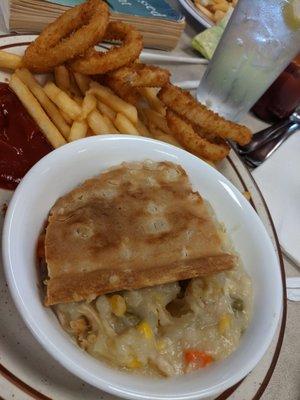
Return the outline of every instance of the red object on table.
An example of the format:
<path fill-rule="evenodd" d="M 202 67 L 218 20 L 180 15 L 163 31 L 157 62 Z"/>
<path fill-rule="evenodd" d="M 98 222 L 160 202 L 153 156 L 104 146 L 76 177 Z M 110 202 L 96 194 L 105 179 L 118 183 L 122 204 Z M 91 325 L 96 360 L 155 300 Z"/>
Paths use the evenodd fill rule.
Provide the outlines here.
<path fill-rule="evenodd" d="M 6 83 L 0 83 L 0 187 L 5 189 L 14 190 L 22 178 L 26 173 L 36 162 L 53 149 L 41 132 L 39 128 L 29 115 L 22 104 Z"/>
<path fill-rule="evenodd" d="M 264 94 L 256 103 L 253 107 L 252 110 L 258 117 L 267 122 L 272 122 L 288 117 L 300 103 L 300 53 L 285 70 L 281 74 Z"/>

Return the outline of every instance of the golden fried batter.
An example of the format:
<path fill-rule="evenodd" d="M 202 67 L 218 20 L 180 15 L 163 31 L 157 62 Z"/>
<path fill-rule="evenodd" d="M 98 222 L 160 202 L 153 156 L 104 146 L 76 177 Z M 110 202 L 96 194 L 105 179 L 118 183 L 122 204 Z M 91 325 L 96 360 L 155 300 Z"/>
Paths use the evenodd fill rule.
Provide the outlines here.
<path fill-rule="evenodd" d="M 49 71 L 54 67 L 63 63 L 81 54 L 101 41 L 106 31 L 109 20 L 109 10 L 108 6 L 104 1 L 98 0 L 89 0 L 84 3 L 69 9 L 53 22 L 46 27 L 33 43 L 28 46 L 23 57 L 22 62 L 23 66 L 34 72 L 45 72 Z"/>
<path fill-rule="evenodd" d="M 214 162 L 219 161 L 223 159 L 228 155 L 229 151 L 229 146 L 225 143 L 219 144 L 213 143 L 202 137 L 197 134 L 189 123 L 185 121 L 172 111 L 167 108 L 167 112 L 166 116 L 169 127 L 177 139 L 186 149 L 199 156 Z"/>
<path fill-rule="evenodd" d="M 70 63 L 71 68 L 75 71 L 83 74 L 90 75 L 103 74 L 122 67 L 132 62 L 138 58 L 143 48 L 143 44 L 142 35 L 130 25 L 122 22 L 110 21 L 105 33 L 104 40 L 113 41 L 117 40 L 122 41 L 122 45 L 119 47 L 114 47 L 106 52 L 98 52 L 94 49 L 90 49 L 87 53 L 71 62 Z"/>
<path fill-rule="evenodd" d="M 181 116 L 185 117 L 190 123 L 198 125 L 204 129 L 209 134 L 213 134 L 225 138 L 232 139 L 241 145 L 245 145 L 251 140 L 252 134 L 250 130 L 246 127 L 227 120 L 215 113 L 196 101 L 190 94 L 175 86 L 170 84 L 168 84 L 162 88 L 158 94 L 159 99 L 172 110 Z"/>
<path fill-rule="evenodd" d="M 108 75 L 104 75 L 102 79 L 103 83 L 107 86 L 115 93 L 121 98 L 125 101 L 136 106 L 137 105 L 138 105 L 141 100 L 141 96 L 137 90 L 125 84 L 123 81 L 115 79 L 109 75 L 107 74 Z"/>
<path fill-rule="evenodd" d="M 140 63 L 135 63 L 128 66 L 123 67 L 108 74 L 112 79 L 116 79 L 121 81 L 126 84 L 132 87 L 161 87 L 168 83 L 170 78 L 170 73 L 168 70 L 153 66 Z"/>

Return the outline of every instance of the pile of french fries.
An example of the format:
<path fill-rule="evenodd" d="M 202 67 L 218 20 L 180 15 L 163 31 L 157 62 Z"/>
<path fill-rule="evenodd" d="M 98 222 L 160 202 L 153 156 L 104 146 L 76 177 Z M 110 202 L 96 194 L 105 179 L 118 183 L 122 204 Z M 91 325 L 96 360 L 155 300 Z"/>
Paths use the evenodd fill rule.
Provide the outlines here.
<path fill-rule="evenodd" d="M 140 135 L 161 140 L 181 147 L 170 131 L 165 117 L 166 109 L 163 103 L 158 99 L 157 94 L 158 89 L 148 87 L 138 89 L 142 99 L 141 106 L 137 107 L 125 101 L 118 96 L 109 88 L 93 80 L 89 77 L 72 71 L 63 65 L 56 67 L 53 72 L 53 80 L 47 81 L 45 85 L 41 85 L 30 71 L 21 67 L 21 57 L 16 55 L 0 51 L 0 68 L 13 69 L 9 85 L 18 97 L 53 147 L 56 148 L 66 143 L 88 136 L 95 135 L 120 133 L 125 134 Z"/>
<path fill-rule="evenodd" d="M 194 0 L 194 3 L 197 8 L 206 16 L 212 21 L 215 23 L 217 23 L 224 17 L 230 6 L 235 7 L 237 3 L 238 0 Z"/>

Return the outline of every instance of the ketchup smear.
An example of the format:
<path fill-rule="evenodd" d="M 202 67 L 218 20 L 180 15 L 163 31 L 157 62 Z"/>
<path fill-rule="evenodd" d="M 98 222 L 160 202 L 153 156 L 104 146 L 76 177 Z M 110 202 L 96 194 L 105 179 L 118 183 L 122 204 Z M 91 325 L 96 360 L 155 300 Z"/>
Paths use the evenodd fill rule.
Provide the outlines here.
<path fill-rule="evenodd" d="M 0 83 L 0 187 L 4 189 L 14 190 L 28 170 L 39 160 L 53 149 L 41 132 L 36 124 L 29 115 L 22 104 L 6 83 Z"/>

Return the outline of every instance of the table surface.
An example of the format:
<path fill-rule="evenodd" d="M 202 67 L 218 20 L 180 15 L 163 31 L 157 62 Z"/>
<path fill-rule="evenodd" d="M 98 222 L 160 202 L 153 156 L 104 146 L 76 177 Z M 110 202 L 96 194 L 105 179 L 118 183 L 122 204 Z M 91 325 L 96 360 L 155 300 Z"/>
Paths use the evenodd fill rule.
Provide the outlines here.
<path fill-rule="evenodd" d="M 292 302 L 288 301 L 287 325 L 281 353 L 276 367 L 270 382 L 266 390 L 261 398 L 263 400 L 300 400 L 300 324 L 299 311 L 300 303 Z M 186 28 L 174 53 L 184 55 L 195 56 L 191 47 L 190 42 L 192 37 L 203 29 L 201 25 L 186 14 Z M 200 79 L 205 69 L 202 65 L 165 65 L 172 70 L 172 77 L 174 81 Z M 10 399 L 17 399 L 28 400 L 32 398 L 26 395 L 10 383 L 0 376 L 0 398 L 5 392 L 5 400 Z M 252 116 L 248 114 L 242 122 L 251 128 L 254 132 L 263 128 L 264 124 Z M 300 276 L 300 270 L 287 259 L 284 257 L 285 270 L 287 276 Z M 1 13 L 0 15 L 0 35 L 6 33 Z M 175 7 L 180 7 L 175 3 L 176 0 L 171 1 Z"/>

